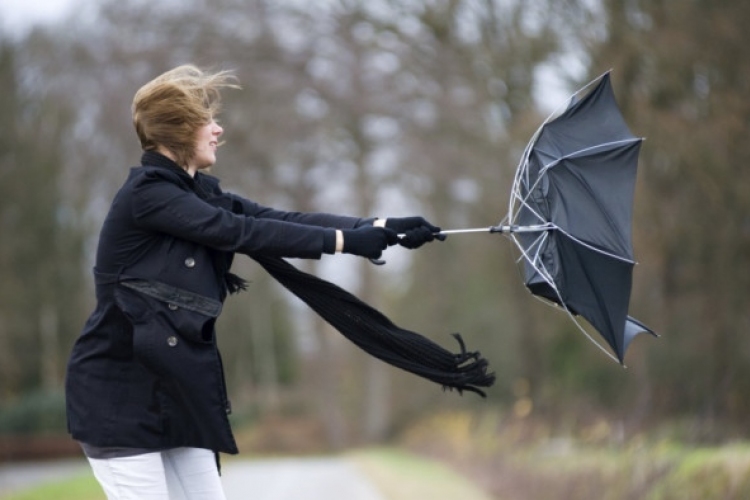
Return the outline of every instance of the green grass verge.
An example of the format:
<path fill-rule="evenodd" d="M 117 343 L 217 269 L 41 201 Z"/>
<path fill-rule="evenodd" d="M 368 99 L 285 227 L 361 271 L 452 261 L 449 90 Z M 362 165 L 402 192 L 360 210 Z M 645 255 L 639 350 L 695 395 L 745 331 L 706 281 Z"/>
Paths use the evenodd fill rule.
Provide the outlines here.
<path fill-rule="evenodd" d="M 416 498 L 435 500 L 490 500 L 490 497 L 483 492 L 473 483 L 450 468 L 438 462 L 419 457 L 401 450 L 390 448 L 360 450 L 349 454 L 350 458 L 388 500 L 412 500 Z"/>
<path fill-rule="evenodd" d="M 531 500 L 545 500 L 551 498 L 575 498 L 579 500 L 620 500 L 626 498 L 636 498 L 646 500 L 703 500 L 710 499 L 741 500 L 750 499 L 750 445 L 736 444 L 707 448 L 697 448 L 659 443 L 643 444 L 637 446 L 605 447 L 570 446 L 564 449 L 554 447 L 522 448 L 493 461 L 495 490 L 501 491 L 498 484 L 514 494 L 508 498 L 525 498 Z"/>
<path fill-rule="evenodd" d="M 52 482 L 19 492 L 6 495 L 0 495 L 0 499 L 5 500 L 48 500 L 52 499 L 59 500 L 106 500 L 106 497 L 93 475 L 88 474 L 65 480 Z"/>

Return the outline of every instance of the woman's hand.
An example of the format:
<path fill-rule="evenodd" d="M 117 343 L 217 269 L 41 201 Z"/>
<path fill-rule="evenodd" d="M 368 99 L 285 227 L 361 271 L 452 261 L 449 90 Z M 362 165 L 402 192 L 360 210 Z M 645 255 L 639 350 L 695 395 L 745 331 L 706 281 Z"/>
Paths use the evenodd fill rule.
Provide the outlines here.
<path fill-rule="evenodd" d="M 356 229 L 348 230 L 340 230 L 340 234 L 342 238 L 342 252 L 374 259 L 379 259 L 384 249 L 399 242 L 398 234 L 394 230 L 384 227 L 371 226 L 367 225 Z"/>
<path fill-rule="evenodd" d="M 393 218 L 386 218 L 383 224 L 385 228 L 391 229 L 401 236 L 398 241 L 398 244 L 409 249 L 415 249 L 420 247 L 424 244 L 432 241 L 436 239 L 442 241 L 446 240 L 446 235 L 440 234 L 441 228 L 430 223 L 424 218 L 420 216 L 411 216 L 413 217 Z"/>

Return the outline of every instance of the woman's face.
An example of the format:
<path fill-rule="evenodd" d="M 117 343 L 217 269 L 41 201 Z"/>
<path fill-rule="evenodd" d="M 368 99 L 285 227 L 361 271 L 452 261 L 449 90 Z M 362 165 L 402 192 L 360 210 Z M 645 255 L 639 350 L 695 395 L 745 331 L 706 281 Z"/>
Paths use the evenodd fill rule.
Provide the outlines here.
<path fill-rule="evenodd" d="M 189 169 L 195 171 L 207 168 L 213 165 L 216 161 L 216 152 L 218 145 L 218 138 L 223 134 L 223 128 L 217 124 L 213 119 L 211 122 L 198 129 L 196 136 L 196 146 L 194 155 L 190 162 Z"/>

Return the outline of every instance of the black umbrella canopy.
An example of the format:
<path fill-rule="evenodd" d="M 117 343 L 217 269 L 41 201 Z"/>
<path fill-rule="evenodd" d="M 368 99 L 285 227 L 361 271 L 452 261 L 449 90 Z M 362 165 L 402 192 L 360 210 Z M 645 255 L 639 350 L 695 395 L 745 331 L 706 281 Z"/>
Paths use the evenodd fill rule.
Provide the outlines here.
<path fill-rule="evenodd" d="M 582 316 L 602 335 L 621 364 L 631 340 L 640 332 L 654 333 L 648 327 L 628 316 L 634 262 L 631 235 L 632 210 L 639 150 L 642 140 L 631 133 L 620 113 L 607 72 L 583 98 L 573 101 L 561 115 L 542 126 L 527 150 L 516 177 L 515 193 L 517 208 L 514 224 L 521 226 L 544 226 L 543 231 L 519 232 L 514 239 L 521 249 L 525 263 L 525 282 L 532 293 L 562 306 L 572 314 Z"/>

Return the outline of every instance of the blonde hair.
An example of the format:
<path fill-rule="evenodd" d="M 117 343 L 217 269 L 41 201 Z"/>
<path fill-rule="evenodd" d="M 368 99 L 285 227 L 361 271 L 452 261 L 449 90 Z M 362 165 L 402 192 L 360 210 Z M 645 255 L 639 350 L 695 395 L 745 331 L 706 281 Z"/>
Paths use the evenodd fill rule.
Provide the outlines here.
<path fill-rule="evenodd" d="M 220 110 L 221 99 L 220 90 L 225 87 L 240 88 L 233 82 L 237 79 L 228 71 L 206 72 L 193 65 L 182 65 L 163 74 L 141 87 L 135 94 L 132 105 L 133 122 L 143 150 L 157 150 L 160 146 L 172 153 L 177 164 L 184 167 L 194 155 L 197 129 L 211 122 Z"/>

